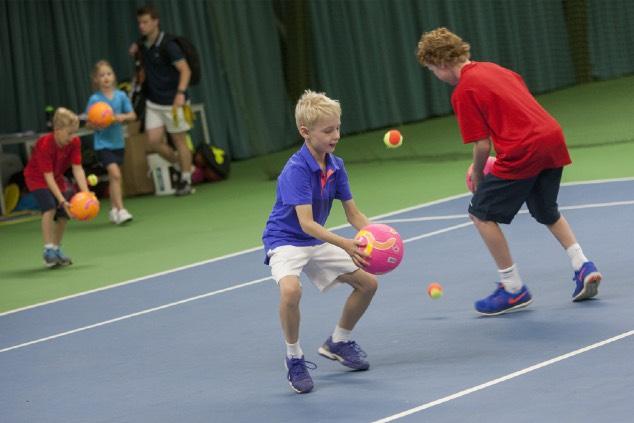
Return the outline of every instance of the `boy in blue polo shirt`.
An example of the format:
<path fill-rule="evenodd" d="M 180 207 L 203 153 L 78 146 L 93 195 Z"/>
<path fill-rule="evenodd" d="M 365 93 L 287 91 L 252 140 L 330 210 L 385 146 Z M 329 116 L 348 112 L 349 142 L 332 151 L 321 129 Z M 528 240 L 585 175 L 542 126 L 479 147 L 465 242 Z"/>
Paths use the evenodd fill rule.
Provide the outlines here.
<path fill-rule="evenodd" d="M 358 230 L 370 223 L 365 215 L 359 211 L 352 197 L 343 160 L 333 154 L 340 137 L 341 105 L 324 94 L 306 90 L 298 102 L 295 111 L 296 126 L 305 142 L 301 149 L 290 158 L 278 178 L 275 203 L 262 236 L 266 254 L 265 263 L 271 267 L 272 274 L 280 289 L 280 318 L 287 348 L 286 358 L 287 378 L 290 385 L 298 394 L 312 391 L 313 382 L 307 369 L 307 363 L 313 370 L 317 365 L 305 360 L 299 341 L 300 303 L 302 289 L 299 277 L 302 270 L 317 288 L 322 292 L 340 283 L 347 283 L 353 288 L 333 333 L 319 349 L 320 354 L 355 370 L 365 370 L 369 368 L 365 353 L 351 337 L 351 332 L 371 302 L 378 285 L 375 277 L 360 268 L 367 264 L 367 256 L 359 250 L 357 241 L 339 236 L 324 227 L 334 199 L 341 200 L 348 222 Z"/>

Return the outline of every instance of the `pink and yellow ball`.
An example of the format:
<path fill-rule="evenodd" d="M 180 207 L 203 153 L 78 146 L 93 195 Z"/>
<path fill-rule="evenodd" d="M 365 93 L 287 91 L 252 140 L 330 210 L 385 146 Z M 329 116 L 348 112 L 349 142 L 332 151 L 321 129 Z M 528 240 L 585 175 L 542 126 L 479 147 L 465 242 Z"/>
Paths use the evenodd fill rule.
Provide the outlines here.
<path fill-rule="evenodd" d="M 370 224 L 359 231 L 354 239 L 361 241 L 361 245 L 359 248 L 369 255 L 368 265 L 363 269 L 375 275 L 381 275 L 389 272 L 393 270 L 399 265 L 402 260 L 404 251 L 402 239 L 395 229 L 385 224 Z"/>

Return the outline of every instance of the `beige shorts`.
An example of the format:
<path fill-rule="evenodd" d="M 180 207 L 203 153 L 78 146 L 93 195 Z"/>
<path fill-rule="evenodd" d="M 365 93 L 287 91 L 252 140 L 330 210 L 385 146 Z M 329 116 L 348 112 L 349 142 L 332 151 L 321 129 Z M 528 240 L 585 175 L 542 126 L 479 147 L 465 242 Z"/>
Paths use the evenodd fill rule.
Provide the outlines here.
<path fill-rule="evenodd" d="M 145 129 L 148 130 L 165 126 L 168 133 L 180 133 L 185 132 L 191 129 L 184 117 L 183 107 L 179 107 L 176 111 L 176 115 L 174 115 L 171 105 L 162 105 L 156 104 L 146 99 L 145 124 Z"/>
<path fill-rule="evenodd" d="M 322 292 L 327 290 L 338 284 L 337 278 L 342 275 L 356 271 L 358 267 L 353 263 L 352 259 L 344 250 L 329 243 L 324 243 L 319 245 L 302 247 L 286 245 L 275 248 L 267 253 L 270 259 L 269 263 L 273 277 L 277 283 L 285 276 L 300 276 L 302 270 L 312 283 Z"/>

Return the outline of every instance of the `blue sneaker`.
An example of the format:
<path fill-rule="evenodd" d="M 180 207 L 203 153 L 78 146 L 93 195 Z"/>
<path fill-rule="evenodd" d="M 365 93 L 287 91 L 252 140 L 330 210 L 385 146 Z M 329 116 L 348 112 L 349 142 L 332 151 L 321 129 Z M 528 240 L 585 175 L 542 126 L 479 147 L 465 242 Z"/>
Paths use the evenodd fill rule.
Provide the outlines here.
<path fill-rule="evenodd" d="M 572 298 L 573 302 L 581 301 L 596 296 L 598 292 L 598 287 L 602 279 L 602 276 L 592 261 L 586 261 L 579 270 L 574 272 L 573 280 L 576 284 L 576 287 L 573 293 Z"/>
<path fill-rule="evenodd" d="M 286 369 L 288 370 L 287 377 L 289 384 L 294 391 L 301 394 L 310 392 L 313 388 L 313 382 L 308 370 L 309 369 L 313 370 L 317 368 L 316 364 L 309 361 L 305 361 L 303 356 L 300 358 L 290 358 L 286 357 L 285 362 Z"/>
<path fill-rule="evenodd" d="M 60 265 L 59 259 L 56 253 L 56 252 L 57 251 L 52 248 L 45 248 L 43 254 L 44 263 L 47 267 L 51 268 Z"/>
<path fill-rule="evenodd" d="M 55 252 L 58 259 L 58 261 L 59 265 L 64 266 L 70 265 L 72 264 L 72 260 L 68 257 L 64 255 L 60 247 Z"/>
<path fill-rule="evenodd" d="M 329 359 L 338 361 L 345 366 L 355 370 L 367 370 L 369 367 L 369 362 L 364 359 L 368 356 L 355 341 L 341 342 L 333 342 L 330 336 L 323 345 L 318 350 L 319 354 Z"/>
<path fill-rule="evenodd" d="M 475 305 L 476 310 L 481 314 L 488 316 L 494 316 L 514 311 L 527 306 L 532 302 L 532 297 L 525 285 L 516 293 L 510 293 L 505 290 L 503 284 L 499 283 L 497 289 L 489 296 L 476 302 Z"/>

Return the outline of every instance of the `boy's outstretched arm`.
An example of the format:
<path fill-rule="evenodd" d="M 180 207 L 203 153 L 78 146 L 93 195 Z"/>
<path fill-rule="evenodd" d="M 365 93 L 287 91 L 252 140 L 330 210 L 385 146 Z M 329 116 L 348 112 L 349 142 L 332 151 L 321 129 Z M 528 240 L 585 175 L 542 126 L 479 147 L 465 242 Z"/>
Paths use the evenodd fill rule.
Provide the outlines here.
<path fill-rule="evenodd" d="M 360 230 L 371 223 L 363 213 L 357 208 L 356 204 L 353 199 L 348 200 L 342 203 L 348 222 L 354 227 L 358 230 Z"/>
<path fill-rule="evenodd" d="M 366 259 L 367 257 L 363 252 L 358 249 L 358 242 L 353 239 L 347 239 L 330 231 L 318 223 L 313 220 L 312 204 L 294 206 L 296 211 L 301 228 L 306 234 L 344 249 L 351 257 L 357 266 L 362 267 L 367 265 Z"/>
<path fill-rule="evenodd" d="M 72 172 L 75 179 L 79 187 L 80 191 L 87 192 L 89 191 L 86 178 L 85 172 L 82 166 L 80 165 L 72 165 Z"/>
<path fill-rule="evenodd" d="M 482 179 L 485 165 L 490 153 L 491 145 L 491 140 L 487 138 L 473 142 L 473 170 L 471 178 L 474 186 L 474 190 L 477 190 L 480 180 Z"/>

